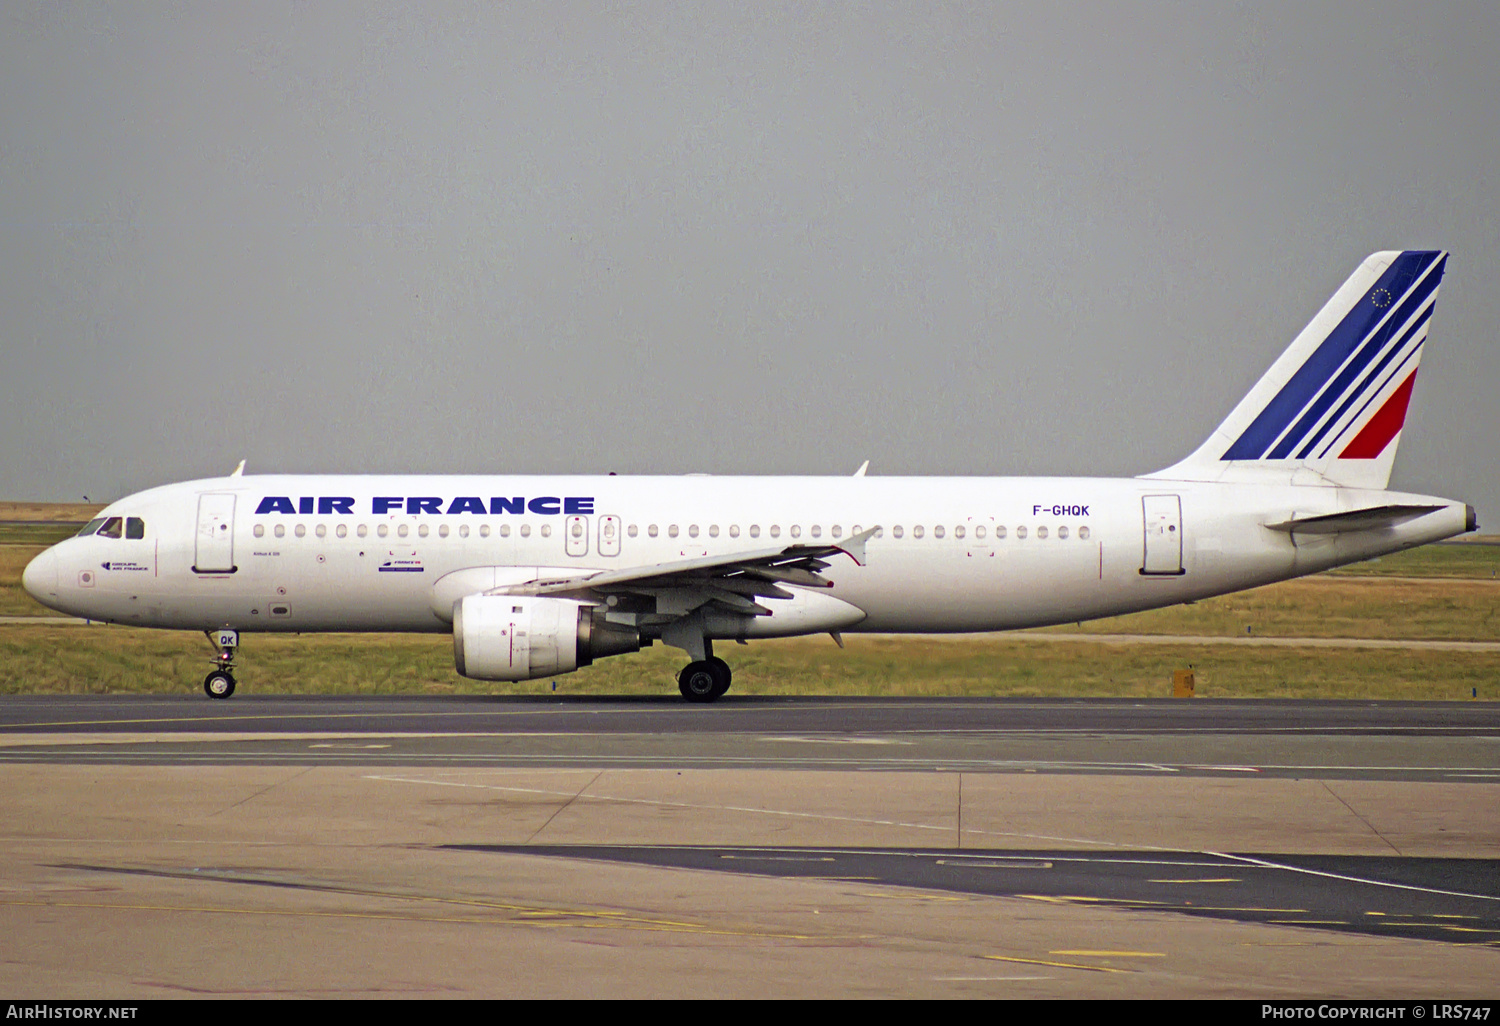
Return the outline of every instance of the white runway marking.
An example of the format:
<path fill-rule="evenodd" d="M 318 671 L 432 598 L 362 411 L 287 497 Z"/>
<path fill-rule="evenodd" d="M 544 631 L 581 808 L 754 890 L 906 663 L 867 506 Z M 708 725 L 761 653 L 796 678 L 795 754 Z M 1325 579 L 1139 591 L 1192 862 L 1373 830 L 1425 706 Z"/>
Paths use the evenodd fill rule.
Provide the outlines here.
<path fill-rule="evenodd" d="M 1500 895 L 1488 895 L 1426 887 L 1358 877 L 1348 875 L 1281 864 L 1246 856 L 1242 856 L 1212 852 L 1204 852 L 1218 857 L 1261 867 L 1334 879 L 1361 884 L 1440 895 L 1483 900 L 1500 901 Z"/>

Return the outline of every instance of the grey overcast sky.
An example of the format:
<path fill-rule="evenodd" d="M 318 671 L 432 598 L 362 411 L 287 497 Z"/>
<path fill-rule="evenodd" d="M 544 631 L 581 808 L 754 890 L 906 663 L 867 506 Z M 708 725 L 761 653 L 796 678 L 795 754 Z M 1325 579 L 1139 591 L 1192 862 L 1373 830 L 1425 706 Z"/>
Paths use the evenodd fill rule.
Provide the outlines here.
<path fill-rule="evenodd" d="M 1497 180 L 1500 163 L 1500 4 L 1074 5 L 109 3 L 5 3 L 0 22 L 0 499 L 102 500 L 166 481 L 224 473 L 245 457 L 252 472 L 850 473 L 867 457 L 875 474 L 1138 474 L 1194 450 L 1365 255 L 1379 249 L 1446 247 L 1451 255 L 1392 485 L 1467 500 L 1500 529 Z"/>

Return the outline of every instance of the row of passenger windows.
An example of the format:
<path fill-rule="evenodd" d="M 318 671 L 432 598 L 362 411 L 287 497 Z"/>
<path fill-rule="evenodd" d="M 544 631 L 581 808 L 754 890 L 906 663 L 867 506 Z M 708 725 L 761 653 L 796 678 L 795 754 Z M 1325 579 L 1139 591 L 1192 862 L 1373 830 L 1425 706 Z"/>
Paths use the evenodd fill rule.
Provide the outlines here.
<path fill-rule="evenodd" d="M 123 537 L 127 539 L 144 539 L 145 527 L 142 517 L 113 517 L 105 518 L 101 517 L 91 521 L 82 528 L 75 537 L 95 535 L 102 537 L 116 539 Z"/>
<path fill-rule="evenodd" d="M 910 537 L 918 539 L 926 537 L 926 529 L 922 524 L 910 527 Z M 1003 540 L 1009 536 L 1006 525 L 994 525 L 993 538 Z M 987 539 L 986 525 L 973 525 L 973 537 L 978 540 Z M 402 523 L 395 526 L 395 536 L 404 538 L 410 535 L 410 525 Z M 516 528 L 520 537 L 527 538 L 532 535 L 532 525 L 523 522 Z M 328 525 L 319 523 L 312 529 L 315 537 L 324 538 L 328 533 Z M 954 539 L 965 539 L 968 527 L 959 525 L 951 529 Z M 335 526 L 333 535 L 342 539 L 348 535 L 348 525 L 340 523 Z M 382 538 L 390 535 L 390 524 L 382 523 L 376 526 L 375 534 Z M 292 529 L 293 536 L 301 538 L 307 535 L 307 526 L 298 522 Z M 285 537 L 287 531 L 286 525 L 277 523 L 271 530 L 275 538 Z M 470 525 L 460 523 L 455 534 L 462 539 L 470 536 Z M 892 538 L 906 537 L 906 529 L 900 524 L 890 528 Z M 942 524 L 931 528 L 933 538 L 942 539 L 948 533 Z M 429 537 L 430 527 L 424 523 L 416 526 L 416 536 L 423 538 Z M 790 525 L 787 534 L 794 539 L 802 538 L 801 525 Z M 361 523 L 355 527 L 355 535 L 360 538 L 368 537 L 369 527 Z M 477 530 L 478 537 L 487 538 L 491 533 L 490 524 L 480 524 Z M 1076 533 L 1078 539 L 1087 540 L 1091 534 L 1088 526 L 1079 526 Z M 1014 529 L 1015 538 L 1028 538 L 1028 527 L 1022 524 Z M 807 532 L 814 540 L 822 537 L 821 525 L 812 525 Z M 544 522 L 539 528 L 540 537 L 551 538 L 552 526 Z M 266 536 L 266 525 L 257 523 L 253 529 L 254 537 L 259 538 Z M 1042 525 L 1035 528 L 1036 538 L 1049 538 L 1049 527 Z M 781 526 L 772 524 L 767 531 L 770 538 L 781 538 Z M 436 535 L 446 539 L 450 534 L 449 524 L 439 524 Z M 1056 536 L 1060 539 L 1070 538 L 1069 526 L 1056 527 Z M 730 538 L 740 538 L 741 530 L 738 525 L 730 525 L 726 532 Z M 645 528 L 647 537 L 656 538 L 660 532 L 658 525 L 652 524 Z M 833 540 L 843 537 L 842 526 L 836 525 L 828 530 Z M 674 524 L 666 528 L 667 538 L 678 538 L 680 527 Z M 760 525 L 749 525 L 749 538 L 759 538 L 762 532 Z M 499 537 L 511 536 L 511 524 L 501 524 L 498 528 Z M 700 527 L 695 524 L 687 527 L 688 538 L 699 538 Z M 708 537 L 717 538 L 721 534 L 718 524 L 707 527 Z M 638 537 L 640 527 L 633 524 L 626 529 L 629 537 Z M 582 525 L 574 523 L 574 536 L 581 536 Z M 861 527 L 857 524 L 850 530 L 853 535 L 861 533 Z M 875 537 L 884 537 L 885 529 L 877 529 Z M 132 517 L 132 523 L 141 523 Z"/>
<path fill-rule="evenodd" d="M 410 525 L 403 523 L 396 525 L 395 536 L 405 538 L 411 534 Z M 375 528 L 375 536 L 383 538 L 391 534 L 390 524 L 382 523 Z M 349 535 L 348 525 L 340 523 L 332 531 L 336 537 L 343 538 Z M 293 527 L 292 534 L 300 539 L 308 534 L 306 525 L 299 523 Z M 470 537 L 470 526 L 462 523 L 454 532 L 458 538 Z M 358 524 L 354 531 L 355 537 L 364 538 L 370 534 L 368 525 Z M 428 524 L 418 524 L 415 532 L 418 537 L 427 538 L 431 532 Z M 319 523 L 312 531 L 317 538 L 327 537 L 328 531 L 327 525 Z M 532 525 L 523 523 L 518 528 L 519 537 L 526 538 L 532 535 Z M 286 525 L 277 523 L 271 533 L 279 539 L 287 534 Z M 482 523 L 477 530 L 477 536 L 485 538 L 491 536 L 491 526 Z M 450 534 L 450 527 L 446 524 L 439 524 L 436 533 L 438 537 L 447 538 Z M 252 531 L 256 538 L 264 537 L 267 532 L 264 524 L 256 524 Z M 540 537 L 551 538 L 552 528 L 550 524 L 542 524 L 539 529 Z M 497 530 L 500 537 L 510 537 L 511 525 L 502 523 Z"/>
<path fill-rule="evenodd" d="M 910 527 L 910 536 L 919 539 L 926 537 L 926 529 L 922 524 Z M 964 525 L 952 527 L 952 536 L 957 539 L 965 539 L 968 528 Z M 987 526 L 973 525 L 972 531 L 975 539 L 986 539 Z M 1006 525 L 994 525 L 995 539 L 1004 539 L 1009 536 Z M 946 538 L 947 530 L 942 524 L 931 528 L 933 538 Z M 901 524 L 891 527 L 892 538 L 904 538 L 906 530 Z M 790 525 L 788 535 L 794 539 L 802 537 L 801 525 Z M 1023 525 L 1015 528 L 1015 538 L 1022 539 L 1028 538 L 1028 527 Z M 818 539 L 822 537 L 821 525 L 812 525 L 808 532 L 811 538 Z M 749 538 L 761 537 L 761 526 L 752 524 L 748 529 Z M 837 539 L 842 538 L 842 526 L 836 525 L 829 529 L 830 537 Z M 781 526 L 772 524 L 767 532 L 771 538 L 780 538 Z M 679 525 L 669 525 L 666 530 L 668 538 L 676 538 L 679 534 Z M 1036 537 L 1044 539 L 1049 536 L 1049 527 L 1040 525 L 1036 530 Z M 1071 535 L 1068 526 L 1059 526 L 1056 537 L 1066 539 Z M 732 525 L 728 527 L 728 537 L 737 538 L 741 535 L 739 525 Z M 656 538 L 659 532 L 658 525 L 652 524 L 645 529 L 648 537 Z M 1087 539 L 1090 533 L 1087 525 L 1077 528 L 1077 538 Z M 699 536 L 699 525 L 690 525 L 687 530 L 688 537 L 695 538 Z M 719 525 L 710 525 L 707 530 L 708 537 L 719 537 Z M 637 537 L 638 525 L 630 525 L 626 533 L 631 537 Z M 857 535 L 863 530 L 859 524 L 851 528 L 850 535 Z M 885 530 L 879 527 L 873 537 L 884 538 Z"/>

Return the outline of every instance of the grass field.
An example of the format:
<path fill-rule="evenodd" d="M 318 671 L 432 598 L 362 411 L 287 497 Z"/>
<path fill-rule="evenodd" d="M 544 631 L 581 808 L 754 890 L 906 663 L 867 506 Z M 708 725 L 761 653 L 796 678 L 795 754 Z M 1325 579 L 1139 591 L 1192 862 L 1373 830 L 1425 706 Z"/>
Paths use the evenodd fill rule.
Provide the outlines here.
<path fill-rule="evenodd" d="M 1026 641 L 1000 636 L 956 639 L 847 637 L 844 652 L 825 637 L 719 647 L 735 668 L 735 694 L 975 695 L 1148 697 L 1169 695 L 1172 670 L 1194 666 L 1201 697 L 1446 698 L 1495 698 L 1500 689 L 1500 653 L 1272 648 Z M 1335 572 L 1197 603 L 1053 629 L 1062 632 L 1154 635 L 1386 638 L 1500 641 L 1500 544 L 1435 545 Z M 199 633 L 36 624 L 0 626 L 0 693 L 178 693 L 194 691 L 209 667 L 210 648 Z M 551 691 L 552 681 L 501 684 L 464 681 L 453 670 L 451 640 L 446 636 L 368 635 L 252 636 L 242 648 L 239 674 L 246 690 L 285 693 L 537 694 Z M 17 516 L 17 504 L 1 505 L 0 548 L 0 616 L 51 616 L 19 588 L 23 566 L 44 547 L 77 529 L 43 524 L 54 511 L 35 503 L 30 517 Z M 683 654 L 658 646 L 634 656 L 615 658 L 556 680 L 558 694 L 670 694 Z"/>
<path fill-rule="evenodd" d="M 1168 697 L 1174 669 L 1194 667 L 1200 698 L 1284 697 L 1466 700 L 1477 687 L 1480 698 L 1494 699 L 1500 691 L 1500 653 L 1424 652 L 1050 643 L 987 638 L 956 640 L 848 636 L 842 652 L 826 637 L 718 646 L 735 668 L 734 694 L 926 696 Z M 246 693 L 348 694 L 553 694 L 550 679 L 513 684 L 465 681 L 453 671 L 451 639 L 446 636 L 369 635 L 247 636 L 237 672 Z M 202 635 L 115 627 L 0 626 L 0 693 L 195 693 L 211 664 L 211 650 Z M 612 658 L 555 681 L 558 695 L 670 695 L 684 656 L 657 645 L 637 655 Z"/>
<path fill-rule="evenodd" d="M 0 522 L 75 522 L 81 525 L 94 517 L 105 505 L 96 503 L 54 503 L 11 501 L 0 501 Z"/>

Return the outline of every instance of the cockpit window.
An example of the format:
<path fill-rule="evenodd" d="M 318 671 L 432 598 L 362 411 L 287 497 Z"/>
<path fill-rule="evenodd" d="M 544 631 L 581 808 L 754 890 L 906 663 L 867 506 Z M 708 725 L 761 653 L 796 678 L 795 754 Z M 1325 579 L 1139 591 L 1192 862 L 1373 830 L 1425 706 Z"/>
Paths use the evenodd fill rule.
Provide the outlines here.
<path fill-rule="evenodd" d="M 81 529 L 75 537 L 92 536 L 105 522 L 105 518 L 100 517 L 92 520 Z"/>
<path fill-rule="evenodd" d="M 143 519 L 136 517 L 129 517 L 126 521 L 126 539 L 144 539 L 144 523 Z"/>
<path fill-rule="evenodd" d="M 123 519 L 119 517 L 111 517 L 106 520 L 103 526 L 98 531 L 98 536 L 102 537 L 118 539 L 122 536 L 122 529 Z"/>

